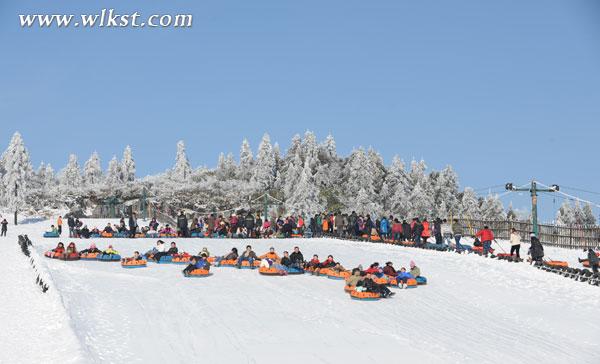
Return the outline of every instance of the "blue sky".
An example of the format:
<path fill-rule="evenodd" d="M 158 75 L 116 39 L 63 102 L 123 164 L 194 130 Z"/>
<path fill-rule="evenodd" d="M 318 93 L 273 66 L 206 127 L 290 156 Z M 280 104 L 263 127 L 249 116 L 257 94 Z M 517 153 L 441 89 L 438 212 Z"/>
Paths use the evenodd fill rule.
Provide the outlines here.
<path fill-rule="evenodd" d="M 176 140 L 185 139 L 192 165 L 215 165 L 219 151 L 238 153 L 242 138 L 248 137 L 254 149 L 265 131 L 285 149 L 292 135 L 311 129 L 322 139 L 330 132 L 335 136 L 340 154 L 346 154 L 359 145 L 376 147 L 388 162 L 395 153 L 408 160 L 422 157 L 435 169 L 451 163 L 459 173 L 461 184 L 477 188 L 513 182 L 521 185 L 534 177 L 542 181 L 599 192 L 600 173 L 597 142 L 600 131 L 600 7 L 593 1 L 406 1 L 402 0 L 360 1 L 201 0 L 179 1 L 58 1 L 3 0 L 0 7 L 0 145 L 5 145 L 14 131 L 21 130 L 36 166 L 42 160 L 62 169 L 69 153 L 76 153 L 82 162 L 96 149 L 105 164 L 128 144 L 132 146 L 140 176 L 161 171 L 173 165 Z M 21 29 L 18 25 L 18 13 L 94 13 L 111 6 L 119 12 L 194 14 L 192 29 L 75 29 L 59 30 Z M 548 218 L 557 201 L 543 197 L 543 217 Z M 513 200 L 516 207 L 528 207 L 527 197 L 504 197 L 505 204 Z M 600 202 L 600 196 L 576 192 L 580 196 Z"/>

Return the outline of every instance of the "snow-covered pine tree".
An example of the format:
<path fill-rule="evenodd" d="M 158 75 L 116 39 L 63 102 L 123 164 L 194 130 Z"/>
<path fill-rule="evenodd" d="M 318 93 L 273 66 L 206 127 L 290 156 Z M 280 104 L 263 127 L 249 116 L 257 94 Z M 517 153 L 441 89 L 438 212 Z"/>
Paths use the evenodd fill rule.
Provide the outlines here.
<path fill-rule="evenodd" d="M 304 165 L 306 165 L 307 160 L 312 174 L 316 173 L 319 166 L 319 147 L 317 143 L 316 137 L 314 133 L 310 131 L 306 131 L 303 139 L 301 148 Z"/>
<path fill-rule="evenodd" d="M 272 188 L 275 180 L 276 172 L 276 162 L 269 135 L 265 133 L 259 145 L 255 163 L 251 180 L 256 186 L 257 190 L 261 192 L 269 190 Z"/>
<path fill-rule="evenodd" d="M 247 139 L 244 139 L 241 146 L 240 151 L 240 159 L 238 171 L 238 178 L 245 181 L 249 181 L 252 175 L 252 169 L 254 161 L 252 151 L 249 143 Z"/>
<path fill-rule="evenodd" d="M 29 186 L 33 171 L 30 160 L 28 151 L 25 146 L 22 138 L 19 132 L 15 132 L 7 149 L 2 158 L 3 162 L 4 174 L 2 177 L 2 183 L 4 187 L 5 194 L 4 199 L 9 210 L 14 212 L 14 224 L 17 224 L 18 211 L 25 207 L 26 198 L 29 192 Z"/>
<path fill-rule="evenodd" d="M 346 164 L 344 191 L 344 202 L 348 209 L 358 212 L 367 212 L 361 210 L 367 208 L 373 212 L 379 212 L 381 206 L 378 202 L 378 197 L 376 196 L 373 184 L 373 177 L 370 173 L 373 169 L 368 166 L 369 161 L 363 147 L 353 150 Z M 375 204 L 377 206 L 372 206 L 366 203 L 367 200 Z M 361 198 L 358 198 L 359 194 Z"/>
<path fill-rule="evenodd" d="M 435 213 L 437 217 L 443 218 L 456 216 L 458 213 L 458 178 L 451 166 L 448 166 L 438 173 L 433 186 L 433 190 L 435 205 Z"/>
<path fill-rule="evenodd" d="M 416 184 L 412 190 L 409 196 L 409 200 L 411 207 L 409 211 L 409 216 L 416 217 L 427 218 L 431 219 L 433 211 L 434 201 L 432 194 L 429 188 L 429 178 L 427 175 L 423 175 L 420 179 L 416 180 Z"/>
<path fill-rule="evenodd" d="M 292 201 L 292 197 L 295 190 L 299 183 L 303 170 L 303 164 L 300 155 L 300 150 L 296 149 L 294 159 L 290 161 L 286 168 L 284 175 L 284 181 L 283 190 L 284 196 L 286 200 Z"/>
<path fill-rule="evenodd" d="M 586 203 L 583 208 L 583 224 L 586 225 L 590 226 L 598 224 L 597 223 L 597 221 L 592 209 L 592 207 L 590 203 Z"/>
<path fill-rule="evenodd" d="M 306 160 L 302 169 L 300 179 L 296 188 L 290 199 L 286 200 L 286 206 L 288 211 L 311 216 L 323 210 L 323 204 L 321 203 L 320 194 L 310 167 L 310 162 Z"/>
<path fill-rule="evenodd" d="M 576 220 L 575 219 L 575 213 L 573 209 L 569 200 L 564 200 L 564 201 L 557 212 L 556 217 L 556 224 L 564 226 L 571 226 L 575 225 Z"/>
<path fill-rule="evenodd" d="M 469 187 L 466 187 L 463 192 L 459 208 L 460 212 L 460 217 L 464 219 L 481 219 L 481 211 L 479 207 L 479 201 L 473 189 Z"/>
<path fill-rule="evenodd" d="M 108 167 L 106 177 L 106 181 L 109 186 L 114 186 L 119 184 L 123 182 L 122 179 L 121 166 L 115 155 L 108 164 Z"/>
<path fill-rule="evenodd" d="M 518 220 L 518 216 L 516 211 L 515 211 L 513 207 L 512 202 L 510 202 L 507 211 L 506 216 L 507 220 L 511 221 L 515 221 Z"/>
<path fill-rule="evenodd" d="M 579 201 L 580 200 L 575 200 L 575 205 L 573 209 L 574 215 L 574 224 L 579 226 L 584 224 L 584 217 L 583 210 Z"/>
<path fill-rule="evenodd" d="M 481 213 L 484 220 L 490 220 L 494 221 L 501 220 L 505 220 L 506 216 L 504 210 L 502 202 L 499 200 L 498 195 L 493 195 L 489 194 L 484 200 L 480 208 Z"/>
<path fill-rule="evenodd" d="M 121 169 L 122 177 L 123 182 L 131 182 L 135 181 L 135 177 L 136 171 L 135 162 L 132 155 L 132 151 L 129 145 L 127 145 L 123 153 L 123 157 L 121 165 Z"/>
<path fill-rule="evenodd" d="M 88 159 L 84 165 L 84 175 L 83 179 L 88 186 L 98 185 L 102 180 L 103 175 L 101 166 L 100 159 L 97 152 L 93 152 L 89 159 Z"/>
<path fill-rule="evenodd" d="M 45 177 L 44 185 L 46 189 L 53 188 L 57 185 L 57 183 L 55 175 L 54 170 L 50 163 L 48 163 L 45 168 L 44 178 Z"/>
<path fill-rule="evenodd" d="M 82 183 L 81 172 L 78 162 L 77 156 L 74 154 L 70 154 L 68 163 L 66 167 L 62 170 L 60 178 L 61 188 L 68 192 L 76 194 L 78 190 L 82 187 Z"/>
<path fill-rule="evenodd" d="M 171 172 L 171 179 L 178 181 L 186 181 L 190 179 L 192 175 L 192 169 L 186 153 L 185 143 L 181 139 L 177 144 L 177 148 L 176 161 L 174 166 Z"/>

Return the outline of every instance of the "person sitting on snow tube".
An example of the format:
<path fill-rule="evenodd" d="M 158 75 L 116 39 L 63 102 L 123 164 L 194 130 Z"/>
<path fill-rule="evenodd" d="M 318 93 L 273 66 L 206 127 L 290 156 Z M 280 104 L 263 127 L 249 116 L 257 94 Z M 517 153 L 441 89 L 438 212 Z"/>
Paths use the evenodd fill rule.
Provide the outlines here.
<path fill-rule="evenodd" d="M 166 250 L 166 246 L 164 241 L 160 240 L 158 240 L 156 244 L 156 247 L 154 247 L 150 250 L 145 253 L 144 255 L 147 257 L 153 256 L 155 254 L 162 251 L 163 252 L 167 251 Z"/>
<path fill-rule="evenodd" d="M 126 262 L 131 261 L 135 261 L 144 260 L 144 258 L 140 255 L 139 251 L 134 251 L 134 253 L 132 257 L 127 258 L 123 258 L 122 261 Z"/>
<path fill-rule="evenodd" d="M 89 227 L 88 229 L 87 225 L 84 225 L 82 229 L 80 231 L 80 236 L 87 239 L 90 238 L 91 233 L 90 232 Z"/>
<path fill-rule="evenodd" d="M 52 257 L 61 257 L 65 252 L 65 248 L 63 243 L 61 242 L 59 242 L 55 248 L 50 251 L 54 254 L 52 254 Z"/>
<path fill-rule="evenodd" d="M 95 243 L 91 243 L 90 247 L 81 251 L 80 250 L 80 255 L 84 254 L 101 253 L 101 249 L 100 251 L 96 246 Z"/>
<path fill-rule="evenodd" d="M 231 250 L 231 252 L 225 256 L 221 256 L 216 258 L 215 262 L 215 266 L 216 264 L 218 266 L 222 260 L 237 260 L 238 258 L 238 252 L 237 248 L 233 247 Z"/>
<path fill-rule="evenodd" d="M 280 259 L 276 252 L 275 251 L 274 247 L 270 247 L 268 252 L 258 257 L 260 259 L 270 259 L 274 261 L 278 261 Z"/>
<path fill-rule="evenodd" d="M 67 247 L 63 255 L 63 257 L 64 259 L 77 258 L 79 257 L 79 253 L 78 253 L 74 242 L 71 242 Z"/>
<path fill-rule="evenodd" d="M 58 234 L 58 229 L 54 226 L 56 225 L 51 225 L 50 229 L 51 230 L 45 233 L 49 233 L 54 235 L 57 234 Z"/>
<path fill-rule="evenodd" d="M 383 269 L 383 273 L 388 276 L 393 277 L 397 276 L 397 272 L 393 266 L 393 263 L 391 262 L 386 262 L 386 264 L 384 268 Z"/>
<path fill-rule="evenodd" d="M 415 278 L 420 277 L 421 275 L 420 267 L 416 266 L 415 262 L 411 260 L 410 263 L 410 274 Z"/>
<path fill-rule="evenodd" d="M 178 254 L 178 249 L 175 242 L 172 242 L 170 248 L 166 252 L 164 251 L 160 251 L 156 253 L 153 257 L 153 259 L 157 262 L 161 261 L 160 260 L 163 256 L 172 255 Z M 164 244 L 163 242 L 163 246 L 167 246 Z"/>
<path fill-rule="evenodd" d="M 207 270 L 207 272 L 210 268 L 210 264 L 204 255 L 199 256 L 201 257 L 195 257 L 197 256 L 192 257 L 191 262 L 183 271 L 183 273 L 186 277 L 189 276 L 192 271 L 196 269 L 200 269 Z"/>
<path fill-rule="evenodd" d="M 320 264 L 319 267 L 322 268 L 331 268 L 335 266 L 336 264 L 332 255 L 328 255 L 327 259 Z"/>
<path fill-rule="evenodd" d="M 118 251 L 115 250 L 112 245 L 109 245 L 107 249 L 101 253 L 104 255 L 117 255 L 119 254 Z"/>
<path fill-rule="evenodd" d="M 379 284 L 374 281 L 375 276 L 371 273 L 367 273 L 364 278 L 356 288 L 357 291 L 364 291 L 374 293 L 379 293 L 382 298 L 387 298 L 392 296 L 396 293 L 390 291 L 385 285 Z"/>
<path fill-rule="evenodd" d="M 283 257 L 281 258 L 279 263 L 287 268 L 289 268 L 292 266 L 292 262 L 289 255 L 288 251 L 284 251 L 283 253 Z"/>
<path fill-rule="evenodd" d="M 166 224 L 165 228 L 161 229 L 159 232 L 159 234 L 171 235 L 175 233 L 173 229 L 171 228 L 169 224 Z"/>
<path fill-rule="evenodd" d="M 292 267 L 300 269 L 303 269 L 304 264 L 304 260 L 303 255 L 300 251 L 299 247 L 295 245 L 294 250 L 290 256 L 291 264 Z"/>
<path fill-rule="evenodd" d="M 237 261 L 237 269 L 241 268 L 241 265 L 243 261 L 248 261 L 251 268 L 252 269 L 256 268 L 253 265 L 255 259 L 259 259 L 255 253 L 250 245 L 248 245 L 245 250 L 239 257 Z"/>
<path fill-rule="evenodd" d="M 578 258 L 579 263 L 583 263 L 587 262 L 589 267 L 592 269 L 593 273 L 598 273 L 598 271 L 600 260 L 599 256 L 596 254 L 592 248 L 591 248 L 587 250 L 587 254 L 588 252 L 587 259 L 582 259 Z"/>
<path fill-rule="evenodd" d="M 336 262 L 334 266 L 328 269 L 337 273 L 346 272 L 346 269 L 340 264 L 342 263 Z"/>
<path fill-rule="evenodd" d="M 320 263 L 319 259 L 317 254 L 314 254 L 312 259 L 305 264 L 305 269 L 314 271 L 315 270 L 319 269 Z"/>
<path fill-rule="evenodd" d="M 405 287 L 407 283 L 408 279 L 412 279 L 416 277 L 411 273 L 407 272 L 405 267 L 402 267 L 401 269 L 396 277 L 398 284 L 400 288 L 405 288 Z"/>
<path fill-rule="evenodd" d="M 370 265 L 370 266 L 365 272 L 365 273 L 374 275 L 378 278 L 382 278 L 384 274 L 382 269 L 380 267 L 378 262 L 374 262 L 374 263 Z"/>
<path fill-rule="evenodd" d="M 346 286 L 348 286 L 354 288 L 362 282 L 364 278 L 361 274 L 361 270 L 358 268 L 353 268 L 352 271 L 351 275 L 346 279 Z"/>
<path fill-rule="evenodd" d="M 112 234 L 113 232 L 114 234 L 114 231 L 111 225 L 111 223 L 108 223 L 106 227 L 104 228 L 103 232 Z"/>

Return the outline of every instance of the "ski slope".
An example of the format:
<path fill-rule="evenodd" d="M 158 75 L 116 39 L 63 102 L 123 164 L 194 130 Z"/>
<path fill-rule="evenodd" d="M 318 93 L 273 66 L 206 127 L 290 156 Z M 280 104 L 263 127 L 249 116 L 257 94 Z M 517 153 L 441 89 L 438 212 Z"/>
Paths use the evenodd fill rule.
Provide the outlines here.
<path fill-rule="evenodd" d="M 10 331 L 2 330 L 0 362 L 15 362 L 19 355 L 26 355 L 24 361 L 95 363 L 99 362 L 240 363 L 356 363 L 378 361 L 429 363 L 467 362 L 506 363 L 544 362 L 549 363 L 600 363 L 600 320 L 596 319 L 600 304 L 600 289 L 536 269 L 528 265 L 487 259 L 473 255 L 461 255 L 379 244 L 328 239 L 246 240 L 212 239 L 174 239 L 181 250 L 196 253 L 206 245 L 213 256 L 225 254 L 235 245 L 239 249 L 250 243 L 259 255 L 273 245 L 279 253 L 299 245 L 306 259 L 315 253 L 322 257 L 331 254 L 347 268 L 378 262 L 394 261 L 397 270 L 414 259 L 430 283 L 412 290 L 397 290 L 394 298 L 372 302 L 353 301 L 343 291 L 343 282 L 308 275 L 266 278 L 253 269 L 213 268 L 213 277 L 188 280 L 181 275 L 182 266 L 149 264 L 145 269 L 125 270 L 119 264 L 90 261 L 65 262 L 41 257 L 44 251 L 55 246 L 59 240 L 40 238 L 49 222 L 18 226 L 6 240 L 10 259 L 0 269 L 12 281 L 4 284 L 14 294 L 2 296 L 2 322 Z M 50 281 L 50 291 L 43 296 L 35 286 L 33 274 L 16 243 L 16 233 L 28 233 L 34 244 L 34 255 Z M 155 245 L 156 239 L 96 239 L 101 249 L 111 244 L 126 257 L 136 250 L 143 252 Z M 553 258 L 574 261 L 582 252 L 552 248 Z M 21 354 L 19 346 L 40 347 L 27 354 Z M 91 240 L 75 240 L 79 250 L 88 246 Z M 106 219 L 96 223 L 103 227 Z"/>

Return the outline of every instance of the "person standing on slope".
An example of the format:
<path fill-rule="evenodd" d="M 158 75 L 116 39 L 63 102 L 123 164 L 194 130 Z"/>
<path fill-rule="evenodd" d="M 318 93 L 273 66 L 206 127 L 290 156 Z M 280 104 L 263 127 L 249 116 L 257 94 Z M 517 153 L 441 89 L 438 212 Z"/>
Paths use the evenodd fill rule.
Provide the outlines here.
<path fill-rule="evenodd" d="M 129 218 L 128 222 L 129 228 L 129 232 L 130 238 L 135 238 L 135 235 L 138 227 L 136 215 L 135 213 L 132 213 Z"/>
<path fill-rule="evenodd" d="M 492 231 L 490 230 L 488 226 L 484 226 L 484 229 L 477 232 L 476 237 L 477 237 L 481 240 L 483 247 L 483 254 L 487 257 L 491 247 L 491 244 L 494 239 L 494 235 Z"/>
<path fill-rule="evenodd" d="M 381 220 L 379 225 L 380 229 L 380 238 L 383 240 L 387 239 L 389 235 L 389 222 L 388 220 L 384 215 Z"/>
<path fill-rule="evenodd" d="M 57 224 L 58 234 L 61 235 L 62 233 L 62 226 L 63 222 L 62 220 L 62 216 L 59 216 L 57 220 Z"/>
<path fill-rule="evenodd" d="M 591 249 L 588 249 L 588 256 L 587 261 L 590 267 L 594 273 L 598 273 L 599 269 L 600 259 L 593 249 L 589 248 Z M 579 262 L 582 263 L 586 261 L 586 259 L 579 259 Z"/>
<path fill-rule="evenodd" d="M 423 239 L 423 243 L 426 244 L 427 244 L 427 239 L 431 237 L 430 225 L 427 219 L 428 218 L 424 218 L 422 224 L 422 231 L 421 236 Z"/>
<path fill-rule="evenodd" d="M 531 257 L 532 263 L 539 265 L 543 264 L 544 250 L 542 245 L 540 241 L 534 233 L 531 233 L 531 245 L 529 251 L 529 253 Z"/>
<path fill-rule="evenodd" d="M 511 230 L 510 238 L 511 248 L 510 253 L 511 257 L 515 252 L 517 258 L 520 259 L 520 249 L 521 239 L 519 234 L 514 227 Z"/>
<path fill-rule="evenodd" d="M 7 235 L 7 229 L 8 223 L 6 219 L 3 219 L 1 223 L 1 231 L 0 236 L 2 236 L 6 237 Z"/>

